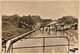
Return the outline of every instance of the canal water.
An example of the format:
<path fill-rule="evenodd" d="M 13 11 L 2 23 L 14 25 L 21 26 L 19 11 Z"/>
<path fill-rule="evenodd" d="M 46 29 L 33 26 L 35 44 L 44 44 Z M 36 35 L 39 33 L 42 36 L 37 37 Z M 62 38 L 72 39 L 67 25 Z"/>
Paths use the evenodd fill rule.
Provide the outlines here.
<path fill-rule="evenodd" d="M 54 31 L 50 31 L 50 33 L 49 35 L 49 31 L 44 31 L 40 30 L 42 31 L 39 30 L 35 32 L 21 40 L 13 44 L 13 52 L 16 53 L 43 53 L 43 47 L 30 48 L 26 48 L 24 47 L 38 46 L 43 46 L 43 38 L 31 39 L 27 39 L 25 38 L 32 37 L 49 37 L 60 36 L 65 35 L 63 36 L 67 35 L 64 33 L 63 35 L 63 32 L 59 32 L 58 30 L 58 32 Z M 45 46 L 52 45 L 63 45 L 68 44 L 68 40 L 65 38 L 46 38 L 45 41 Z M 55 46 L 51 47 L 45 47 L 45 48 L 44 52 L 47 53 L 67 53 L 68 51 L 68 46 Z"/>

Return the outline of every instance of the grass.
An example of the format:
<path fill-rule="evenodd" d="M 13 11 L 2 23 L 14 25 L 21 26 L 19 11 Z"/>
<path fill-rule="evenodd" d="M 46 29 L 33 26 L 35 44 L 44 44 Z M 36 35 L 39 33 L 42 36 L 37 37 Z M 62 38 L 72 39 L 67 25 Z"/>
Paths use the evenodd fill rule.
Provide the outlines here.
<path fill-rule="evenodd" d="M 2 37 L 6 39 L 7 38 L 15 35 L 19 35 L 27 32 L 31 30 L 28 28 L 19 28 L 14 25 L 8 21 L 3 21 L 2 26 Z"/>

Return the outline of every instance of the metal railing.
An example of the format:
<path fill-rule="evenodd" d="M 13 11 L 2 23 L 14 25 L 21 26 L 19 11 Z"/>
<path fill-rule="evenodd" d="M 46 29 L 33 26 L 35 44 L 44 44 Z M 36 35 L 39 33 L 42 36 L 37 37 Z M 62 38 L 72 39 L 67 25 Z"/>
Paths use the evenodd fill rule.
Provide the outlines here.
<path fill-rule="evenodd" d="M 36 46 L 24 47 L 18 47 L 14 48 L 13 45 L 16 41 L 19 41 L 17 40 L 12 40 L 8 49 L 7 52 L 13 52 L 13 49 L 17 49 L 28 48 L 36 48 L 43 47 L 43 54 L 45 51 L 45 47 L 49 47 L 60 46 L 68 46 L 68 52 L 69 54 L 70 43 L 70 39 L 69 41 L 68 37 L 64 36 L 56 36 L 52 37 L 30 37 L 24 39 L 43 39 L 43 45 L 41 46 Z M 68 42 L 67 44 L 57 45 L 45 45 L 45 41 L 46 43 L 45 39 L 48 38 L 66 38 Z M 20 39 L 19 38 L 19 40 L 20 40 Z"/>
<path fill-rule="evenodd" d="M 9 52 L 11 48 L 12 44 L 18 41 L 31 34 L 36 31 L 38 31 L 34 29 L 34 30 L 28 32 L 23 34 L 12 40 L 11 41 L 9 46 L 7 50 L 7 52 Z"/>
<path fill-rule="evenodd" d="M 73 38 L 75 35 L 69 32 L 65 31 L 64 33 L 66 33 L 68 38 L 71 40 L 71 38 L 75 39 Z"/>

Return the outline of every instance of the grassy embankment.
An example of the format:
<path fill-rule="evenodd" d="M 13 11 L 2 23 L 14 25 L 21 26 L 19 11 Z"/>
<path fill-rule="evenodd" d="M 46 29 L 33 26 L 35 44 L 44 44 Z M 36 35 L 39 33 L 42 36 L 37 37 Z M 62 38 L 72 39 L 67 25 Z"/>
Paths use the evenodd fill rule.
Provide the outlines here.
<path fill-rule="evenodd" d="M 15 25 L 8 21 L 3 21 L 2 24 L 2 37 L 6 39 L 7 38 L 15 35 L 19 35 L 29 31 L 31 30 L 28 28 L 19 28 L 15 26 Z"/>

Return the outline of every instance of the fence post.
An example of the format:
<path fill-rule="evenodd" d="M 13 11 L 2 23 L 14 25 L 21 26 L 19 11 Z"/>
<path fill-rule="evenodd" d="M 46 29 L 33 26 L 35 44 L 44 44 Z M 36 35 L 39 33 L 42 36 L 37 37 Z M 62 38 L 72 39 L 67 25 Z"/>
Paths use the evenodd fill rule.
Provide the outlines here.
<path fill-rule="evenodd" d="M 70 40 L 68 38 L 68 54 L 69 52 L 70 44 Z"/>
<path fill-rule="evenodd" d="M 45 37 L 43 37 L 43 54 L 45 51 Z"/>
<path fill-rule="evenodd" d="M 13 54 L 13 43 L 11 46 L 11 51 Z"/>

